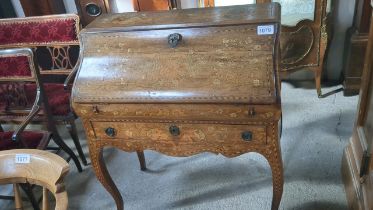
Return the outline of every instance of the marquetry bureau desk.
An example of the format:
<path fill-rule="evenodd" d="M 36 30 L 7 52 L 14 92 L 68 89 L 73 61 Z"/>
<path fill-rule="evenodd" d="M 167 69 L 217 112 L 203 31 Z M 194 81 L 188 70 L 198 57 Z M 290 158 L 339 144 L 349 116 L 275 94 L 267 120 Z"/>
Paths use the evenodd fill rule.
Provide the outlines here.
<path fill-rule="evenodd" d="M 267 159 L 272 170 L 273 192 L 272 209 L 278 209 L 283 191 L 283 170 L 278 130 L 281 113 L 280 88 L 278 75 L 279 57 L 280 6 L 276 3 L 265 4 L 167 11 L 163 12 L 145 12 L 102 15 L 81 32 L 80 39 L 82 44 L 79 62 L 79 67 L 73 88 L 72 105 L 77 115 L 81 117 L 87 136 L 92 165 L 98 179 L 113 197 L 118 209 L 123 209 L 123 199 L 107 171 L 102 154 L 103 147 L 112 146 L 129 152 L 136 151 L 140 154 L 146 149 L 153 150 L 172 156 L 188 156 L 204 152 L 210 152 L 230 157 L 234 157 L 249 152 L 256 152 L 261 154 Z M 144 158 L 139 155 L 140 160 Z"/>

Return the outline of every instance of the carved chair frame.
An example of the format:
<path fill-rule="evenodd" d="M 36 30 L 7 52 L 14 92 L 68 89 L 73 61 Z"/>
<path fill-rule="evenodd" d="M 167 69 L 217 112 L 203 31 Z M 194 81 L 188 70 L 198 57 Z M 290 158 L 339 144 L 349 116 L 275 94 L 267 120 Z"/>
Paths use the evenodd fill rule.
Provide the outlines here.
<path fill-rule="evenodd" d="M 16 209 L 23 209 L 21 197 L 18 186 L 34 184 L 43 186 L 43 204 L 42 209 L 45 210 L 49 209 L 48 191 L 54 195 L 56 201 L 55 210 L 67 210 L 68 206 L 68 198 L 64 183 L 64 178 L 69 171 L 69 165 L 60 157 L 54 154 L 42 150 L 24 149 L 16 149 L 14 150 L 0 151 L 0 169 L 4 171 L 0 175 L 0 184 L 13 184 L 15 205 Z M 26 154 L 30 156 L 30 163 L 20 164 L 14 163 L 17 154 Z M 45 170 L 44 173 L 39 173 L 42 166 Z M 11 164 L 11 167 L 5 165 L 1 163 Z"/>
<path fill-rule="evenodd" d="M 36 97 L 34 103 L 30 109 L 26 108 L 20 110 L 17 103 L 12 111 L 12 107 L 9 107 L 4 110 L 4 113 L 0 112 L 0 122 L 5 123 L 20 123 L 20 125 L 14 133 L 12 137 L 13 140 L 17 141 L 21 132 L 25 129 L 28 124 L 36 122 L 35 121 L 36 118 L 38 122 L 44 122 L 47 126 L 47 130 L 50 132 L 55 143 L 71 157 L 75 163 L 79 171 L 83 171 L 82 170 L 80 163 L 78 159 L 74 153 L 62 139 L 59 134 L 55 124 L 55 120 L 51 113 L 49 104 L 45 94 L 44 86 L 42 84 L 41 75 L 37 65 L 37 60 L 31 48 L 14 48 L 10 49 L 0 49 L 0 57 L 13 57 L 21 55 L 27 56 L 29 63 L 29 68 L 31 72 L 31 76 L 27 77 L 0 78 L 0 82 L 9 82 L 13 83 L 22 82 L 35 82 L 37 89 Z M 3 130 L 0 124 L 0 131 L 4 131 Z M 43 114 L 39 115 L 41 111 L 41 107 Z"/>
<path fill-rule="evenodd" d="M 41 96 L 43 95 L 41 91 L 43 90 L 40 85 L 38 73 L 35 71 L 34 62 L 34 56 L 32 50 L 28 48 L 15 48 L 17 49 L 0 50 L 0 57 L 2 58 L 7 57 L 26 56 L 29 64 L 30 76 L 21 76 L 5 78 L 0 76 L 0 82 L 18 82 L 31 81 L 36 83 L 37 87 L 37 92 L 35 101 L 32 107 L 28 112 L 26 117 L 21 121 L 12 135 L 12 140 L 20 143 L 20 145 L 23 145 L 22 148 L 27 148 L 27 145 L 21 137 L 21 133 L 25 130 L 26 126 L 29 125 L 32 120 L 38 113 L 42 104 Z M 32 187 L 28 184 L 18 184 L 17 187 L 17 191 L 19 195 L 19 185 L 24 191 L 28 197 L 34 209 L 38 209 L 39 206 L 32 192 Z M 37 145 L 36 149 L 42 150 L 46 149 L 49 142 L 52 136 L 52 132 L 42 131 L 37 131 L 43 134 L 39 144 Z M 8 196 L 0 195 L 0 199 L 12 199 L 10 200 L 18 199 L 13 196 Z M 0 131 L 4 133 L 4 131 L 0 125 Z"/>
<path fill-rule="evenodd" d="M 34 64 L 41 76 L 40 79 L 46 76 L 59 77 L 64 77 L 64 87 L 66 91 L 69 91 L 69 85 L 74 78 L 78 64 L 73 64 L 70 58 L 69 51 L 70 47 L 75 46 L 79 46 L 79 37 L 76 36 L 76 40 L 68 41 L 35 42 L 28 42 L 5 44 L 0 45 L 0 49 L 13 49 L 21 47 L 26 47 L 33 50 L 33 55 L 36 55 L 38 48 L 45 47 L 49 53 L 51 58 L 52 69 L 42 69 L 38 62 Z M 53 15 L 18 18 L 0 19 L 0 24 L 11 24 L 15 23 L 26 24 L 35 22 L 39 23 L 44 21 L 46 23 L 50 21 L 74 19 L 75 32 L 77 36 L 81 27 L 78 15 L 72 14 L 63 14 L 61 15 Z M 81 147 L 75 123 L 77 116 L 72 111 L 65 116 L 53 116 L 53 123 L 64 124 L 68 130 L 73 140 L 83 164 L 87 166 L 87 161 Z M 39 112 L 39 115 L 33 118 L 32 123 L 43 123 L 45 119 L 44 112 Z M 16 111 L 15 113 L 9 113 L 9 118 L 18 118 Z M 79 163 L 79 168 L 81 168 Z"/>
<path fill-rule="evenodd" d="M 328 23 L 330 18 L 327 13 L 328 0 L 315 0 L 314 20 L 305 19 L 300 21 L 294 26 L 282 25 L 281 42 L 281 53 L 282 55 L 280 67 L 280 74 L 283 79 L 287 78 L 289 74 L 299 70 L 307 69 L 315 73 L 315 81 L 317 93 L 319 97 L 322 97 L 321 84 L 321 79 L 323 71 L 325 55 L 329 45 L 331 36 L 329 24 Z M 300 53 L 295 51 L 296 49 L 290 46 L 304 46 L 304 51 Z M 267 3 L 272 2 L 272 0 L 257 0 L 257 3 Z M 294 58 L 287 57 L 288 54 L 295 56 Z"/>

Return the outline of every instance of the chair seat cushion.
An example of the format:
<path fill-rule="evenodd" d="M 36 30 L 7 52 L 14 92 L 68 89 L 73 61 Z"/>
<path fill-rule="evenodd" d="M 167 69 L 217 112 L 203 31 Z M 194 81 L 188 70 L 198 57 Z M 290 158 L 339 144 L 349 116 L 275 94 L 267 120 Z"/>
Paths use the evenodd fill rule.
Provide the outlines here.
<path fill-rule="evenodd" d="M 16 142 L 11 139 L 12 135 L 15 132 L 11 131 L 7 131 L 9 132 L 0 132 L 0 150 L 4 150 L 20 148 L 27 148 L 36 149 L 41 142 L 46 137 L 44 136 L 48 134 L 44 132 L 28 131 L 23 131 L 21 134 L 21 138 L 23 143 L 21 143 L 21 141 Z"/>
<path fill-rule="evenodd" d="M 70 113 L 70 92 L 65 90 L 63 84 L 55 83 L 44 83 L 44 87 L 46 95 L 48 99 L 52 114 L 56 116 L 64 116 Z M 36 95 L 36 84 L 32 83 L 28 83 L 30 84 L 26 84 L 25 88 L 28 100 L 34 100 Z"/>

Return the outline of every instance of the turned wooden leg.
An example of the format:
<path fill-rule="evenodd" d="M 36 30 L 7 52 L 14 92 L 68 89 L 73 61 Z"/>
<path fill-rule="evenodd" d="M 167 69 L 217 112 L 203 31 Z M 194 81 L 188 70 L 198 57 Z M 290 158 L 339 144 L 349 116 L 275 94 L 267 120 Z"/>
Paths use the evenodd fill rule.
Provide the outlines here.
<path fill-rule="evenodd" d="M 143 151 L 136 151 L 137 153 L 138 158 L 140 163 L 140 167 L 142 171 L 145 171 L 146 169 L 146 163 L 144 153 Z"/>
<path fill-rule="evenodd" d="M 43 195 L 42 200 L 43 198 L 42 203 L 42 210 L 49 210 L 49 202 L 48 189 L 44 187 L 43 188 Z"/>
<path fill-rule="evenodd" d="M 18 210 L 23 210 L 23 207 L 21 195 L 18 184 L 13 184 L 14 195 L 15 203 L 15 209 Z"/>
<path fill-rule="evenodd" d="M 35 197 L 33 193 L 32 186 L 31 184 L 27 183 L 20 183 L 22 184 L 18 184 L 25 193 L 32 205 L 34 210 L 40 210 L 39 204 Z"/>
<path fill-rule="evenodd" d="M 273 189 L 272 210 L 277 210 L 279 207 L 281 200 L 283 192 L 284 179 L 283 178 L 283 167 L 281 155 L 279 148 L 277 149 L 272 150 L 272 152 L 267 155 L 266 156 L 272 171 L 272 179 Z"/>
<path fill-rule="evenodd" d="M 94 148 L 96 147 L 92 145 L 91 144 L 89 148 L 90 150 L 91 163 L 94 171 L 97 178 L 108 192 L 110 193 L 115 201 L 118 210 L 123 210 L 123 200 L 121 195 L 118 189 L 112 179 L 106 167 L 103 157 L 103 149 L 102 147 L 98 148 Z"/>

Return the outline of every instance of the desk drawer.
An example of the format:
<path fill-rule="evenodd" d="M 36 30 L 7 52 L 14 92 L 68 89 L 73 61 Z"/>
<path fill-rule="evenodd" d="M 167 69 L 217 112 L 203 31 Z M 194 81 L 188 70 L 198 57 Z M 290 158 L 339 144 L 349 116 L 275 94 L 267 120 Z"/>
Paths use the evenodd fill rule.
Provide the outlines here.
<path fill-rule="evenodd" d="M 235 124 L 245 124 L 248 122 L 259 122 L 277 121 L 280 119 L 281 113 L 280 106 L 274 105 L 253 105 L 213 104 L 131 104 L 74 104 L 74 109 L 79 116 L 90 119 L 94 121 L 110 121 L 113 119 L 130 119 L 135 121 L 140 119 L 157 120 L 170 120 L 172 121 L 181 120 L 208 121 L 235 122 Z"/>
<path fill-rule="evenodd" d="M 120 122 L 91 122 L 95 135 L 96 139 L 108 139 L 132 142 L 140 142 L 145 144 L 150 142 L 169 145 L 188 144 L 204 144 L 209 145 L 213 144 L 225 146 L 239 147 L 250 144 L 266 144 L 266 126 L 260 125 L 235 125 L 213 124 L 196 124 L 174 123 L 154 123 Z"/>

